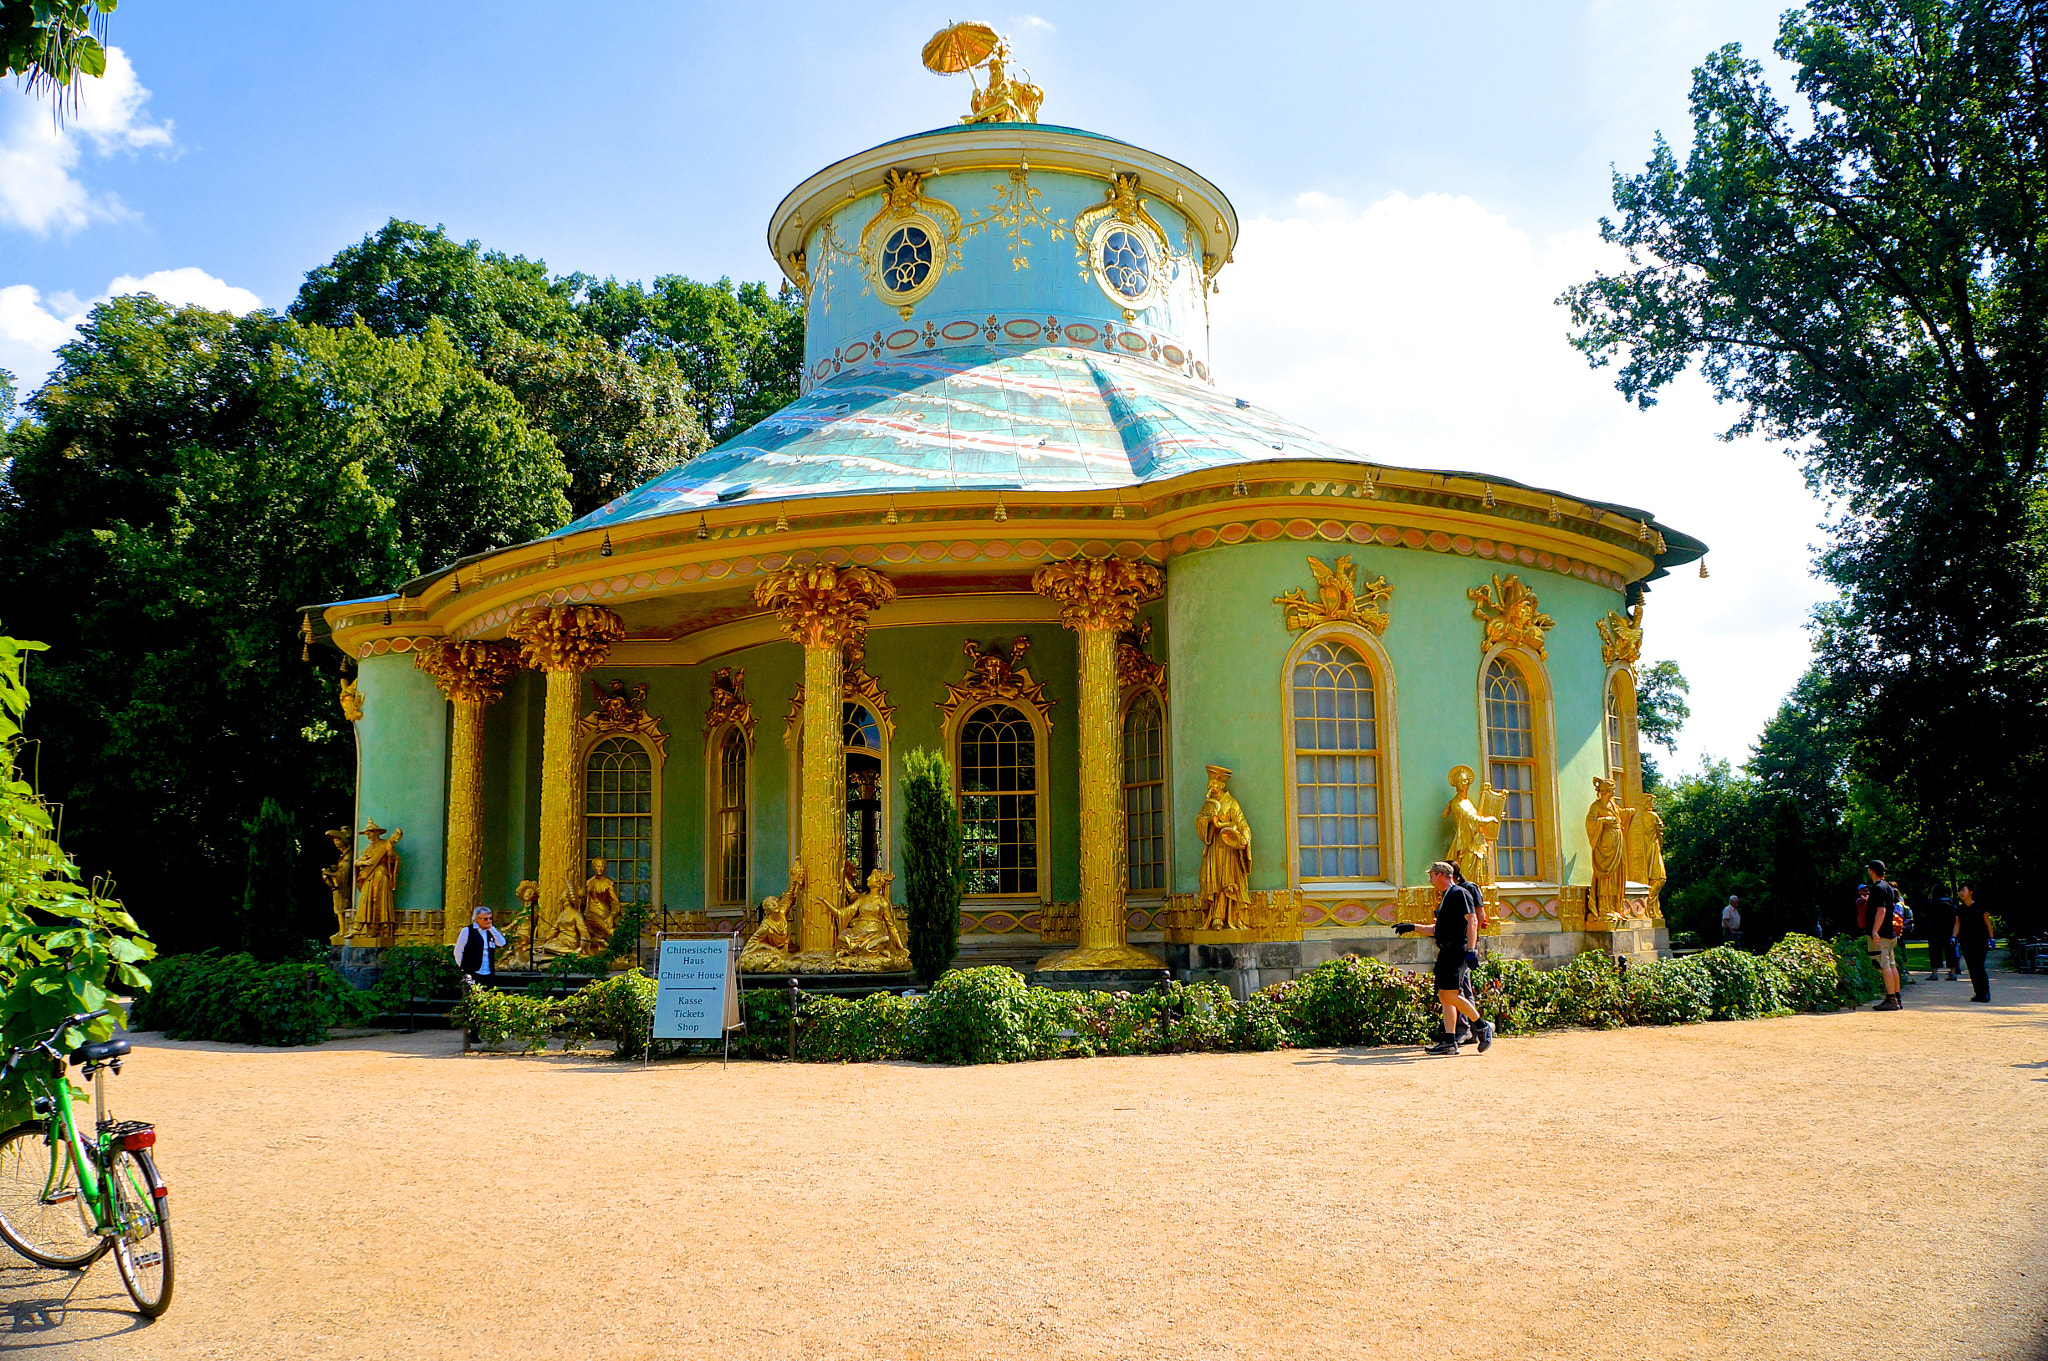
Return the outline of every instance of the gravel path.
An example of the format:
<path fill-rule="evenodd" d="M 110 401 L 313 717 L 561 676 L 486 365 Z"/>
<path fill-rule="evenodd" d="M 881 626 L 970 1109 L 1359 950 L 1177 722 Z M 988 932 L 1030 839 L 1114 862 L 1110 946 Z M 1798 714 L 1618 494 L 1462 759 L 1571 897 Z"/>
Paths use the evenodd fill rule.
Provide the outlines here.
<path fill-rule="evenodd" d="M 25 1357 L 800 1358 L 1733 1357 L 2030 1358 L 2047 1356 L 2048 979 L 1998 975 L 1994 1007 L 1967 1005 L 1968 983 L 1913 986 L 1907 1011 L 1503 1039 L 1488 1055 L 1433 1060 L 1412 1049 L 1102 1059 L 963 1069 L 672 1062 L 647 1069 L 581 1056 L 460 1056 L 455 1034 L 365 1037 L 289 1052 L 143 1039 L 115 1090 L 115 1114 L 154 1116 L 177 1229 L 179 1288 L 167 1317 L 145 1326 L 131 1313 L 110 1260 L 81 1275 L 44 1271 L 0 1251 L 0 1351 Z"/>

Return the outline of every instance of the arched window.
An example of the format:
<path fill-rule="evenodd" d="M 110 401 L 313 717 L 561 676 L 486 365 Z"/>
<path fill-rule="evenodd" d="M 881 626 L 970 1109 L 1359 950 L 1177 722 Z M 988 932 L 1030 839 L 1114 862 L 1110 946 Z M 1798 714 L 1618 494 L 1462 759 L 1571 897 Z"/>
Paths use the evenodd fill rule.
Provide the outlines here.
<path fill-rule="evenodd" d="M 958 767 L 964 862 L 969 895 L 1038 893 L 1038 835 L 1036 730 L 1024 713 L 1006 704 L 988 704 L 970 713 L 960 727 Z"/>
<path fill-rule="evenodd" d="M 1292 673 L 1292 741 L 1295 765 L 1297 871 L 1300 879 L 1356 880 L 1381 878 L 1380 727 L 1374 673 L 1362 655 L 1347 644 L 1335 640 L 1316 643 L 1300 654 Z"/>
<path fill-rule="evenodd" d="M 713 817 L 713 834 L 717 857 L 716 902 L 721 905 L 745 904 L 748 899 L 748 752 L 746 735 L 738 726 L 727 727 L 717 752 L 716 802 Z"/>
<path fill-rule="evenodd" d="M 1484 718 L 1489 782 L 1507 793 L 1496 840 L 1496 875 L 1503 880 L 1527 880 L 1539 878 L 1538 825 L 1538 765 L 1534 710 L 1529 683 L 1513 663 L 1498 655 L 1488 664 L 1484 679 Z"/>
<path fill-rule="evenodd" d="M 1156 693 L 1147 690 L 1132 702 L 1125 716 L 1123 735 L 1123 794 L 1126 829 L 1127 886 L 1131 892 L 1160 893 L 1166 889 L 1165 764 L 1162 711 Z"/>
<path fill-rule="evenodd" d="M 652 904 L 653 872 L 653 772 L 648 750 L 634 739 L 613 736 L 595 744 L 587 756 L 584 782 L 586 809 L 585 824 L 586 858 L 606 860 L 608 876 L 614 881 L 623 907 Z"/>
<path fill-rule="evenodd" d="M 1627 789 L 1624 732 L 1620 708 L 1617 680 L 1607 688 L 1605 695 L 1605 717 L 1607 760 L 1610 778 L 1619 790 Z"/>

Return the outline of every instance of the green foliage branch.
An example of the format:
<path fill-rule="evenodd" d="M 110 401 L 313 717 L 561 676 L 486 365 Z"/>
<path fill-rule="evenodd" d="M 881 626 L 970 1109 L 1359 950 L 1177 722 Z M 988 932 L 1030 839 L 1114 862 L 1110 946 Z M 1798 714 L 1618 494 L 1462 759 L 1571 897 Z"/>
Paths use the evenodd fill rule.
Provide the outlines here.
<path fill-rule="evenodd" d="M 928 986 L 936 982 L 952 964 L 958 952 L 959 910 L 964 883 L 959 812 L 952 793 L 950 768 L 941 753 L 919 747 L 905 758 L 904 801 L 905 893 L 909 917 L 909 946 L 917 981 Z"/>

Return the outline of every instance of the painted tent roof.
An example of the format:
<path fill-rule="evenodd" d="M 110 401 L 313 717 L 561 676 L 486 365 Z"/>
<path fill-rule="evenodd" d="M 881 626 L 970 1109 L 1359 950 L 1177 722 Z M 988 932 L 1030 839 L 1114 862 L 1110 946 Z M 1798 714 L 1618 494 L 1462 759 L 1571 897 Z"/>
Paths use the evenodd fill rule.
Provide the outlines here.
<path fill-rule="evenodd" d="M 961 347 L 902 359 L 824 380 L 798 401 L 673 471 L 642 485 L 559 531 L 562 535 L 712 507 L 837 495 L 942 491 L 1102 491 L 1133 487 L 1219 466 L 1311 459 L 1360 465 L 1385 463 L 1342 446 L 1264 409 L 1143 361 L 1055 346 L 1030 350 Z M 1630 516 L 1649 518 L 1635 508 L 1589 502 Z M 1522 485 L 1488 474 L 1500 486 Z"/>

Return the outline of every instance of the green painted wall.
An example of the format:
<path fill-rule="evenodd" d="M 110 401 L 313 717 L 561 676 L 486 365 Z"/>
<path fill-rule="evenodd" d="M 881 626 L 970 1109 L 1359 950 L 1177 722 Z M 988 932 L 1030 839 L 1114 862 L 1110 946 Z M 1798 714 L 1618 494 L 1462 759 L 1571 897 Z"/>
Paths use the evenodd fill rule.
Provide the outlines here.
<path fill-rule="evenodd" d="M 500 701 L 485 710 L 485 745 L 481 884 L 487 900 L 506 913 L 517 908 L 516 885 L 537 878 L 539 807 L 540 738 L 544 700 L 544 677 L 523 671 L 511 678 Z"/>
<path fill-rule="evenodd" d="M 1280 888 L 1289 883 L 1283 669 L 1298 635 L 1287 632 L 1273 598 L 1299 585 L 1315 597 L 1310 544 L 1279 542 L 1219 547 L 1173 559 L 1169 566 L 1167 603 L 1174 836 L 1172 848 L 1176 892 L 1194 891 L 1201 853 L 1190 824 L 1204 794 L 1204 765 L 1221 763 L 1236 771 L 1231 785 L 1255 830 L 1253 887 Z M 1402 883 L 1418 883 L 1449 838 L 1442 812 L 1451 792 L 1444 775 L 1454 764 L 1480 765 L 1478 678 L 1481 630 L 1465 592 L 1490 580 L 1497 567 L 1485 559 L 1394 548 L 1322 545 L 1317 557 L 1351 556 L 1363 582 L 1384 574 L 1394 590 L 1382 643 L 1391 664 L 1392 733 L 1397 748 Z M 1584 877 L 1584 816 L 1594 775 L 1602 772 L 1603 674 L 1594 622 L 1621 604 L 1618 594 L 1597 585 L 1530 568 L 1519 569 L 1555 622 L 1547 645 L 1557 759 L 1556 806 L 1565 881 Z"/>
<path fill-rule="evenodd" d="M 355 726 L 362 760 L 357 799 L 358 830 L 371 818 L 387 829 L 403 829 L 396 907 L 400 910 L 440 910 L 445 878 L 445 804 L 450 708 L 431 677 L 415 668 L 411 654 L 367 658 L 360 663 L 358 681 L 365 699 L 363 719 Z"/>

